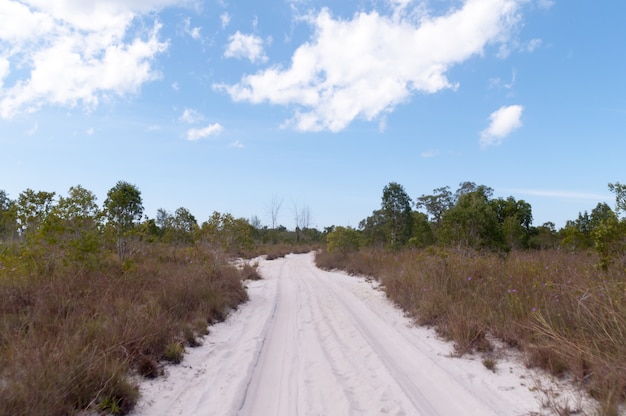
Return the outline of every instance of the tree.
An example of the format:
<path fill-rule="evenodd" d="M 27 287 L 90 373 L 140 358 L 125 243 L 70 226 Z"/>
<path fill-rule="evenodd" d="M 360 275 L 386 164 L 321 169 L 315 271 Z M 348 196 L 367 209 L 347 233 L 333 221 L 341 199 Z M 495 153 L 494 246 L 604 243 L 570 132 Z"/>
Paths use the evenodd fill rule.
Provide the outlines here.
<path fill-rule="evenodd" d="M 454 207 L 445 212 L 438 235 L 442 242 L 448 244 L 454 244 L 459 247 L 496 249 L 504 247 L 502 232 L 496 213 L 489 203 L 489 196 L 493 193 L 490 187 L 478 186 L 474 191 L 460 192 Z"/>
<path fill-rule="evenodd" d="M 310 207 L 307 205 L 303 205 L 302 207 L 298 207 L 298 204 L 294 202 L 293 208 L 293 212 L 295 223 L 296 241 L 298 242 L 302 239 L 303 231 L 311 227 L 312 217 Z"/>
<path fill-rule="evenodd" d="M 497 216 L 498 222 L 502 229 L 504 239 L 509 248 L 527 248 L 528 246 L 531 233 L 532 215 L 532 209 L 530 205 L 523 200 L 516 201 L 514 197 L 510 196 L 506 199 L 500 198 L 491 200 L 489 203 Z"/>
<path fill-rule="evenodd" d="M 100 227 L 102 214 L 96 202 L 97 198 L 92 192 L 79 185 L 70 188 L 66 197 L 60 196 L 57 204 L 50 211 L 44 225 L 44 236 L 48 241 L 58 245 L 72 260 L 84 261 L 92 257 L 100 248 Z"/>
<path fill-rule="evenodd" d="M 410 245 L 416 247 L 425 247 L 433 244 L 435 240 L 431 225 L 426 214 L 419 212 L 413 212 L 413 232 L 409 242 Z"/>
<path fill-rule="evenodd" d="M 17 226 L 16 207 L 15 202 L 10 199 L 4 190 L 0 190 L 0 239 L 9 238 L 14 237 L 17 231 Z"/>
<path fill-rule="evenodd" d="M 276 228 L 278 218 L 282 204 L 282 199 L 279 199 L 277 195 L 273 195 L 271 200 L 267 208 L 268 212 L 271 222 L 271 228 L 274 229 Z"/>
<path fill-rule="evenodd" d="M 328 252 L 334 252 L 336 251 L 345 254 L 352 252 L 358 251 L 360 246 L 360 237 L 358 231 L 350 227 L 336 226 L 327 236 L 327 244 Z"/>
<path fill-rule="evenodd" d="M 214 212 L 209 219 L 202 224 L 199 232 L 202 243 L 212 248 L 217 252 L 235 253 L 241 254 L 255 246 L 252 237 L 254 229 L 247 220 L 242 218 L 236 219 L 229 213 L 223 214 L 218 212 Z"/>
<path fill-rule="evenodd" d="M 21 236 L 32 235 L 38 231 L 54 204 L 55 192 L 47 192 L 43 191 L 35 192 L 31 189 L 27 189 L 19 195 L 16 204 L 16 213 L 19 232 Z"/>
<path fill-rule="evenodd" d="M 391 247 L 397 248 L 406 244 L 412 235 L 413 218 L 411 206 L 412 202 L 410 198 L 402 186 L 394 182 L 390 182 L 383 190 L 381 209 L 388 231 L 388 241 Z"/>
<path fill-rule="evenodd" d="M 422 195 L 417 198 L 415 205 L 417 209 L 424 209 L 428 215 L 430 215 L 433 221 L 438 225 L 440 224 L 444 212 L 451 208 L 454 204 L 453 196 L 449 189 L 449 186 L 433 189 L 433 195 Z"/>
<path fill-rule="evenodd" d="M 621 212 L 626 212 L 626 184 L 622 184 L 619 182 L 614 183 L 616 184 L 608 183 L 609 190 L 615 194 L 616 200 L 616 210 L 618 214 Z"/>
<path fill-rule="evenodd" d="M 141 193 L 136 186 L 124 181 L 118 181 L 116 185 L 108 191 L 107 198 L 104 203 L 108 223 L 113 229 L 117 236 L 118 257 L 123 261 L 127 253 L 127 238 L 130 232 L 142 218 L 143 209 Z"/>
<path fill-rule="evenodd" d="M 362 233 L 364 243 L 369 246 L 383 247 L 387 242 L 386 222 L 382 210 L 374 210 L 372 215 L 359 222 L 359 229 Z"/>
<path fill-rule="evenodd" d="M 172 225 L 175 235 L 175 240 L 182 243 L 192 243 L 194 239 L 194 234 L 198 228 L 198 225 L 196 219 L 189 210 L 183 207 L 178 207 L 174 213 L 174 216 L 172 220 Z"/>

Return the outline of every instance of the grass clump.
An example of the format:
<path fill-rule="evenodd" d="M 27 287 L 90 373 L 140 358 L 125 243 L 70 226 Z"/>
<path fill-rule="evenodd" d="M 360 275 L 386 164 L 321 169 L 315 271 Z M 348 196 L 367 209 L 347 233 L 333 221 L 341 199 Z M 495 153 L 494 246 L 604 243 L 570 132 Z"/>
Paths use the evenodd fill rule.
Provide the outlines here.
<path fill-rule="evenodd" d="M 178 248 L 166 245 L 148 244 L 140 248 L 129 262 L 121 264 L 114 253 L 102 253 L 96 267 L 86 268 L 74 263 L 58 263 L 50 270 L 20 266 L 17 257 L 25 254 L 16 247 L 0 252 L 0 263 L 6 266 L 0 269 L 0 398 L 0 416 L 56 416 L 77 415 L 87 409 L 104 411 L 114 414 L 125 414 L 132 408 L 139 394 L 129 375 L 135 373 L 148 377 L 156 377 L 162 373 L 160 361 L 180 362 L 184 353 L 184 341 L 206 334 L 209 323 L 224 319 L 228 312 L 247 299 L 240 271 L 217 260 L 211 252 L 198 247 Z"/>
<path fill-rule="evenodd" d="M 597 267 L 598 262 L 596 254 L 553 250 L 533 251 L 514 251 L 506 255 L 431 247 L 423 250 L 389 251 L 366 249 L 350 254 L 321 253 L 316 257 L 319 267 L 341 269 L 378 278 L 390 299 L 407 312 L 420 324 L 432 326 L 445 338 L 451 340 L 460 354 L 474 351 L 487 352 L 492 348 L 488 340 L 493 337 L 525 352 L 529 366 L 541 367 L 558 376 L 566 374 L 573 376 L 601 404 L 600 415 L 613 415 L 626 397 L 626 277 L 623 267 L 615 264 L 604 271 Z"/>

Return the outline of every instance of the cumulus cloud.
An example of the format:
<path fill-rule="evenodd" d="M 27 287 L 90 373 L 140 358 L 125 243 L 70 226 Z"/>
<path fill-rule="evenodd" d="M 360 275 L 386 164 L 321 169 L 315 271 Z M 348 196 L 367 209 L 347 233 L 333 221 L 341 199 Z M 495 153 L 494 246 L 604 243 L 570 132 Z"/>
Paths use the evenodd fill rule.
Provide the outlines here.
<path fill-rule="evenodd" d="M 226 12 L 224 12 L 224 13 L 220 15 L 220 19 L 222 27 L 222 28 L 226 28 L 230 22 L 231 18 L 229 14 Z"/>
<path fill-rule="evenodd" d="M 203 128 L 193 128 L 188 130 L 186 137 L 187 140 L 192 141 L 196 141 L 212 136 L 220 134 L 224 130 L 223 126 L 218 123 L 214 123 L 207 126 Z"/>
<path fill-rule="evenodd" d="M 444 89 L 456 89 L 458 84 L 449 80 L 447 75 L 449 68 L 474 56 L 481 55 L 489 44 L 507 43 L 520 20 L 520 7 L 526 0 L 466 0 L 460 8 L 453 9 L 441 16 L 432 16 L 420 9 L 424 4 L 414 5 L 408 1 L 396 0 L 391 2 L 392 10 L 388 16 L 375 11 L 357 13 L 350 19 L 335 18 L 327 8 L 306 18 L 314 30 L 313 38 L 298 47 L 294 53 L 289 67 L 275 66 L 244 77 L 235 85 L 215 84 L 215 88 L 229 94 L 233 100 L 295 106 L 294 117 L 286 124 L 303 131 L 341 131 L 357 118 L 372 120 L 386 114 L 418 92 L 432 94 Z"/>
<path fill-rule="evenodd" d="M 521 117 L 523 111 L 523 107 L 519 105 L 512 105 L 510 106 L 504 106 L 492 113 L 489 118 L 490 120 L 490 125 L 484 130 L 481 133 L 480 143 L 482 147 L 497 145 L 501 144 L 502 140 L 514 131 L 522 126 Z"/>
<path fill-rule="evenodd" d="M 200 34 L 201 28 L 199 27 L 192 27 L 190 18 L 186 18 L 188 19 L 185 19 L 185 33 L 186 33 L 192 37 L 193 39 L 198 40 L 201 38 L 201 32 Z"/>
<path fill-rule="evenodd" d="M 9 75 L 10 67 L 10 63 L 8 59 L 0 57 L 0 90 L 3 86 L 4 78 Z"/>
<path fill-rule="evenodd" d="M 238 31 L 229 37 L 229 42 L 223 56 L 231 58 L 248 59 L 252 62 L 265 62 L 267 58 L 264 52 L 263 44 L 263 40 L 259 37 L 255 35 L 249 35 L 243 34 Z"/>
<path fill-rule="evenodd" d="M 429 150 L 422 152 L 420 155 L 420 157 L 425 158 L 433 158 L 437 156 L 438 156 L 439 152 L 438 150 Z"/>
<path fill-rule="evenodd" d="M 90 108 L 96 107 L 101 100 L 112 95 L 125 95 L 137 92 L 141 85 L 160 76 L 152 67 L 153 58 L 167 49 L 169 43 L 159 40 L 160 25 L 156 20 L 146 25 L 135 23 L 150 12 L 169 5 L 181 3 L 174 0 L 110 0 L 105 2 L 97 0 L 1 0 L 0 5 L 0 14 L 3 18 L 0 27 L 0 44 L 5 55 L 0 60 L 8 61 L 11 65 L 4 70 L 5 84 L 0 86 L 0 117 L 10 118 L 20 113 L 37 111 L 42 106 L 50 104 L 73 107 L 80 104 Z M 11 74 L 13 81 L 11 85 L 6 85 L 6 76 Z"/>
<path fill-rule="evenodd" d="M 193 109 L 185 108 L 182 115 L 179 117 L 179 121 L 186 122 L 184 123 L 192 124 L 202 120 L 202 115 L 197 111 Z"/>

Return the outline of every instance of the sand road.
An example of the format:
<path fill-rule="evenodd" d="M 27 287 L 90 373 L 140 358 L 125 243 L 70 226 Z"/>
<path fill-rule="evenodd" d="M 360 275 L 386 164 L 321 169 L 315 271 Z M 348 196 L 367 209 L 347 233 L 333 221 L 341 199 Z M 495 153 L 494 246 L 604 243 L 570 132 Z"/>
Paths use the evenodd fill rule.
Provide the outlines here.
<path fill-rule="evenodd" d="M 538 401 L 523 367 L 516 363 L 499 362 L 496 375 L 484 368 L 479 358 L 467 359 L 451 358 L 452 346 L 439 340 L 431 330 L 415 327 L 371 282 L 337 272 L 326 272 L 315 267 L 313 253 L 261 262 L 259 269 L 264 279 L 248 283 L 250 301 L 243 305 L 224 322 L 212 327 L 202 346 L 189 351 L 181 365 L 167 368 L 167 377 L 142 383 L 142 398 L 135 411 L 136 416 L 211 415 L 295 416 L 302 415 L 413 415 L 419 416 L 456 415 L 525 415 L 540 411 Z"/>

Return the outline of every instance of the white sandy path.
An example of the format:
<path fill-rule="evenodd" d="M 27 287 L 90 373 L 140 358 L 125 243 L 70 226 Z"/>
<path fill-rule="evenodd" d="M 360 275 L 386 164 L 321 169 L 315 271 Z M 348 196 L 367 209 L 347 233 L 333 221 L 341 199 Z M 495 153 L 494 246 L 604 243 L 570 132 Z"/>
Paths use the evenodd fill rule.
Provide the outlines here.
<path fill-rule="evenodd" d="M 168 368 L 168 377 L 141 383 L 142 398 L 134 413 L 138 416 L 213 415 L 293 416 L 300 415 L 481 415 L 526 415 L 539 410 L 539 405 L 526 371 L 520 364 L 500 362 L 498 374 L 487 371 L 479 360 L 450 358 L 451 346 L 437 339 L 432 331 L 417 327 L 386 299 L 385 294 L 366 281 L 337 272 L 326 272 L 315 268 L 313 253 L 260 262 L 259 270 L 265 279 L 248 283 L 250 300 L 229 317 L 226 322 L 213 326 L 202 347 L 190 350 L 182 365 Z"/>

